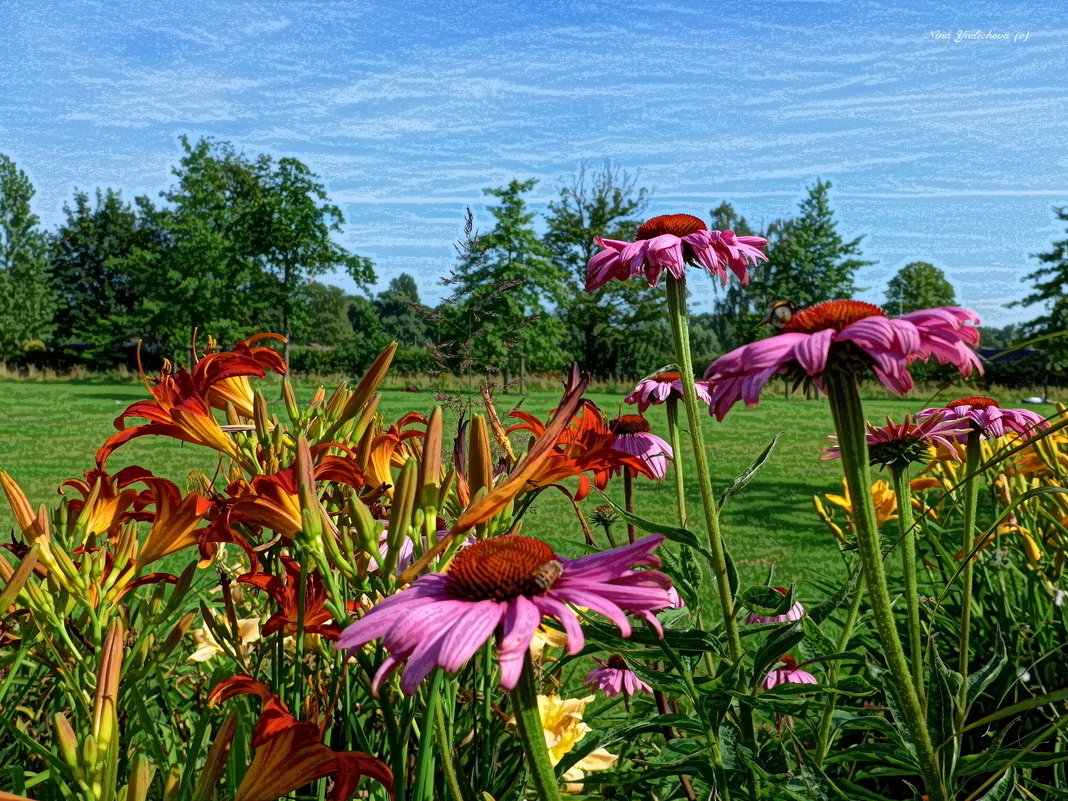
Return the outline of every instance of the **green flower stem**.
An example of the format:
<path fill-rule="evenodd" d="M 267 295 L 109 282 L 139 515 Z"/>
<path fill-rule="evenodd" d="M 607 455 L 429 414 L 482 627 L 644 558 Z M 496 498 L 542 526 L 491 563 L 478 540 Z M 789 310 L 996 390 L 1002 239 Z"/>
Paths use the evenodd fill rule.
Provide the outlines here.
<path fill-rule="evenodd" d="M 528 652 L 524 659 L 524 664 L 517 684 L 510 695 L 516 719 L 517 730 L 538 801 L 561 801 L 558 783 L 549 756 L 542 727 L 532 663 Z"/>
<path fill-rule="evenodd" d="M 440 708 L 442 675 L 441 669 L 434 669 L 431 674 L 426 699 L 425 713 L 420 722 L 419 738 L 415 769 L 415 781 L 411 797 L 412 801 L 434 801 L 434 777 L 435 773 L 433 739 L 437 712 Z"/>
<path fill-rule="evenodd" d="M 633 515 L 635 511 L 634 507 L 633 492 L 633 477 L 630 468 L 625 467 L 623 470 L 623 485 L 625 509 L 629 514 Z M 627 526 L 627 530 L 628 542 L 632 544 L 636 541 L 636 533 L 635 526 L 628 519 Z"/>
<path fill-rule="evenodd" d="M 975 426 L 969 434 L 966 446 L 966 471 L 964 487 L 964 508 L 962 552 L 963 563 L 961 573 L 962 588 L 961 603 L 961 620 L 958 669 L 962 679 L 957 712 L 956 730 L 963 728 L 966 716 L 966 706 L 969 668 L 970 628 L 973 582 L 973 562 L 971 553 L 975 545 L 975 527 L 979 486 L 978 473 L 982 459 L 980 439 L 981 433 Z"/>
<path fill-rule="evenodd" d="M 926 708 L 923 662 L 923 651 L 917 580 L 916 533 L 912 508 L 908 464 L 899 466 L 895 465 L 890 466 L 894 490 L 898 506 L 898 526 L 902 548 L 901 554 L 908 621 L 909 639 L 909 654 L 914 685 L 922 707 Z"/>
<path fill-rule="evenodd" d="M 435 725 L 442 766 L 447 786 L 454 801 L 465 801 L 460 787 L 453 758 L 453 746 L 442 705 L 438 704 L 435 709 Z"/>
<path fill-rule="evenodd" d="M 841 450 L 841 461 L 848 491 L 852 504 L 861 566 L 878 635 L 888 667 L 888 672 L 916 753 L 927 794 L 932 801 L 947 801 L 947 794 L 927 727 L 925 717 L 894 621 L 884 567 L 879 533 L 872 496 L 864 418 L 857 380 L 853 373 L 832 367 L 822 374 Z"/>
<path fill-rule="evenodd" d="M 681 443 L 679 428 L 678 398 L 671 394 L 666 403 L 667 423 L 669 442 L 674 455 L 672 467 L 675 489 L 677 513 L 680 527 L 686 528 L 687 522 L 684 475 L 682 462 Z"/>
<path fill-rule="evenodd" d="M 713 558 L 712 569 L 718 592 L 729 653 L 733 662 L 738 663 L 743 655 L 728 572 L 726 551 L 721 534 L 717 508 L 701 425 L 701 412 L 693 382 L 693 369 L 687 321 L 685 278 L 678 279 L 668 276 L 667 281 L 667 294 L 669 317 L 681 380 L 690 436 L 701 494 L 710 552 Z"/>
<path fill-rule="evenodd" d="M 817 731 L 817 743 L 816 764 L 821 765 L 826 758 L 831 746 L 830 731 L 836 706 L 837 695 L 831 694 L 825 704 Z M 853 594 L 836 648 L 836 653 L 843 653 L 847 651 L 859 613 L 859 609 L 863 594 L 857 586 Z M 833 661 L 828 668 L 828 686 L 834 687 L 837 683 L 839 662 Z"/>

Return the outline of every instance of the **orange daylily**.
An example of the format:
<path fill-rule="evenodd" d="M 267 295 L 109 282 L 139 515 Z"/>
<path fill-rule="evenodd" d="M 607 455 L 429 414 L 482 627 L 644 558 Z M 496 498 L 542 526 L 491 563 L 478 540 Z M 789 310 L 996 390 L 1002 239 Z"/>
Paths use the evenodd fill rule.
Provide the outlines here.
<path fill-rule="evenodd" d="M 268 619 L 262 630 L 262 635 L 267 636 L 281 629 L 286 636 L 296 636 L 299 612 L 298 591 L 301 574 L 301 566 L 296 560 L 284 555 L 280 557 L 286 574 L 285 580 L 275 575 L 264 573 L 249 573 L 241 576 L 236 580 L 267 592 L 280 608 Z M 340 634 L 341 626 L 334 619 L 325 606 L 327 598 L 319 572 L 309 572 L 305 582 L 305 597 L 303 621 L 305 633 L 318 634 L 327 639 L 336 640 Z"/>
<path fill-rule="evenodd" d="M 98 468 L 84 472 L 84 479 L 68 479 L 60 487 L 71 487 L 81 495 L 81 499 L 72 499 L 67 503 L 71 518 L 85 517 L 85 534 L 106 534 L 110 537 L 115 537 L 125 521 L 151 519 L 152 515 L 141 511 L 146 502 L 145 493 L 129 486 L 152 476 L 151 472 L 138 466 L 131 466 L 123 469 L 113 476 Z"/>
<path fill-rule="evenodd" d="M 208 353 L 199 359 L 193 370 L 193 384 L 201 389 L 204 399 L 214 408 L 225 410 L 228 404 L 232 405 L 239 415 L 249 418 L 253 416 L 254 395 L 248 376 L 265 377 L 267 369 L 284 376 L 287 370 L 283 355 L 270 348 L 262 346 L 254 347 L 258 341 L 269 338 L 284 343 L 286 338 L 276 333 L 260 333 L 236 344 L 232 351 Z"/>
<path fill-rule="evenodd" d="M 262 710 L 251 739 L 255 754 L 233 801 L 275 801 L 317 779 L 334 776 L 335 782 L 327 798 L 331 801 L 346 801 L 354 796 L 360 777 L 368 776 L 386 787 L 392 797 L 393 777 L 389 767 L 376 758 L 359 751 L 336 752 L 323 743 L 324 728 L 318 723 L 298 720 L 289 711 L 285 703 L 264 684 L 245 674 L 239 674 L 218 684 L 209 695 L 209 704 L 216 705 L 237 695 L 250 694 L 258 696 L 262 702 Z"/>
<path fill-rule="evenodd" d="M 238 455 L 235 443 L 214 417 L 212 407 L 224 409 L 229 402 L 240 415 L 252 416 L 253 394 L 247 377 L 264 377 L 267 368 L 284 373 L 285 367 L 280 355 L 266 347 L 251 348 L 252 344 L 266 337 L 280 338 L 273 334 L 261 334 L 238 344 L 233 351 L 210 353 L 198 360 L 191 373 L 183 367 L 175 371 L 168 363 L 149 390 L 155 400 L 135 402 L 117 418 L 115 424 L 119 432 L 108 439 L 97 452 L 96 462 L 101 467 L 114 450 L 135 437 L 150 435 L 162 435 L 214 449 L 234 458 Z M 125 420 L 131 417 L 146 419 L 148 423 L 125 428 Z"/>
<path fill-rule="evenodd" d="M 533 474 L 528 479 L 529 489 L 544 487 L 574 476 L 579 476 L 579 488 L 575 495 L 576 500 L 582 500 L 594 486 L 601 490 L 605 489 L 612 471 L 626 466 L 641 474 L 652 477 L 652 472 L 644 459 L 613 448 L 612 443 L 615 439 L 602 412 L 592 401 L 584 400 L 577 414 L 555 440 L 554 446 Z M 524 421 L 508 429 L 509 434 L 515 431 L 528 431 L 536 438 L 544 438 L 546 431 L 546 425 L 529 413 L 515 410 L 509 416 Z M 585 473 L 592 474 L 592 480 Z"/>
<path fill-rule="evenodd" d="M 207 523 L 216 507 L 211 500 L 193 491 L 183 496 L 176 484 L 166 479 L 152 476 L 140 479 L 148 486 L 151 500 L 147 503 L 154 506 L 151 529 L 139 548 L 136 565 L 140 568 L 170 554 L 195 545 L 200 548 L 202 562 L 210 561 L 217 549 L 216 543 L 222 541 L 234 541 L 233 537 L 220 533 L 219 527 L 201 526 Z"/>
<path fill-rule="evenodd" d="M 384 432 L 376 435 L 371 435 L 369 430 L 366 442 L 370 444 L 365 451 L 361 448 L 361 463 L 364 463 L 368 482 L 375 486 L 393 485 L 393 478 L 391 468 L 400 468 L 408 458 L 419 455 L 417 451 L 411 447 L 409 440 L 425 437 L 426 418 L 419 413 L 411 412 L 404 415 Z M 423 430 L 411 427 L 422 425 Z"/>

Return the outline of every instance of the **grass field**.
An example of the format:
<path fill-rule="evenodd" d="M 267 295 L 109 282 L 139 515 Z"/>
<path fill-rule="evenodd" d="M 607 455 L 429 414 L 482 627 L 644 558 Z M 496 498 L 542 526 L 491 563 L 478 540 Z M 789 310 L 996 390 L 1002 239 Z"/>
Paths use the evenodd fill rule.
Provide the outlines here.
<path fill-rule="evenodd" d="M 811 510 L 811 495 L 841 490 L 837 462 L 820 462 L 818 452 L 833 429 L 826 401 L 768 393 L 757 408 L 736 407 L 721 424 L 708 417 L 705 429 L 715 481 L 720 487 L 746 468 L 778 431 L 784 432 L 768 464 L 744 490 L 730 501 L 723 516 L 724 534 L 744 580 L 761 581 L 772 564 L 781 583 L 842 575 L 841 561 L 832 538 Z M 0 469 L 10 473 L 28 494 L 33 505 L 56 503 L 59 483 L 92 467 L 94 451 L 113 430 L 113 419 L 131 403 L 146 397 L 146 390 L 139 383 L 22 382 L 0 382 Z M 136 463 L 183 485 L 187 473 L 198 468 L 211 475 L 218 463 L 211 452 L 159 437 L 145 437 L 123 446 L 108 461 L 111 472 Z M 556 492 L 545 492 L 527 515 L 527 532 L 561 543 L 582 541 L 568 501 Z M 670 478 L 663 484 L 641 480 L 636 482 L 636 511 L 642 517 L 675 524 L 673 487 Z M 385 389 L 379 411 L 391 421 L 407 410 L 428 411 L 434 404 L 433 393 Z M 880 421 L 888 414 L 896 420 L 927 405 L 925 395 L 912 398 L 873 397 L 866 403 L 870 420 Z M 522 408 L 543 415 L 557 403 L 559 394 L 540 390 L 522 399 Z M 699 519 L 699 488 L 693 480 L 692 456 L 684 439 L 691 517 Z M 593 393 L 589 396 L 612 416 L 623 410 L 621 394 Z M 648 414 L 656 433 L 666 436 L 663 408 L 653 407 Z M 0 525 L 7 531 L 13 522 L 6 504 L 0 504 Z M 521 398 L 511 395 L 499 398 L 502 415 Z M 302 400 L 310 396 L 316 385 L 308 383 L 297 387 Z M 621 499 L 619 481 L 609 488 L 614 499 Z M 284 418 L 280 401 L 272 401 L 271 410 Z M 267 385 L 266 396 L 277 398 L 277 386 Z M 587 511 L 597 504 L 595 493 L 586 503 Z M 1004 400 L 1019 406 L 1016 396 Z"/>

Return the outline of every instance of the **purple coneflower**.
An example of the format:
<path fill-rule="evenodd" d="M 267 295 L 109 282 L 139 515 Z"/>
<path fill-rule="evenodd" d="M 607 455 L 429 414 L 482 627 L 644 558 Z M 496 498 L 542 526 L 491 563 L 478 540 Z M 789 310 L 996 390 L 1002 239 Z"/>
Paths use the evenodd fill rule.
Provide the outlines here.
<path fill-rule="evenodd" d="M 673 450 L 668 442 L 650 432 L 650 423 L 641 415 L 623 415 L 609 421 L 609 429 L 615 436 L 611 448 L 641 458 L 655 478 L 662 480 L 667 472 L 668 461 L 674 458 Z"/>
<path fill-rule="evenodd" d="M 629 669 L 620 654 L 611 655 L 607 662 L 593 658 L 601 666 L 588 672 L 584 681 L 585 686 L 602 692 L 609 697 L 614 697 L 622 693 L 629 698 L 638 692 L 652 692 L 652 688 L 640 679 Z"/>
<path fill-rule="evenodd" d="M 728 282 L 727 268 L 734 272 L 744 286 L 748 281 L 748 265 L 767 258 L 762 251 L 766 244 L 765 238 L 750 236 L 736 236 L 733 231 L 710 231 L 701 219 L 687 214 L 660 215 L 647 221 L 637 229 L 634 243 L 595 237 L 594 242 L 605 249 L 588 260 L 586 290 L 593 291 L 603 286 L 613 278 L 623 281 L 643 274 L 649 285 L 655 287 L 664 269 L 676 278 L 683 278 L 686 264 L 693 264 L 720 278 L 723 285 Z"/>
<path fill-rule="evenodd" d="M 954 364 L 965 378 L 974 370 L 982 371 L 981 363 L 971 348 L 979 344 L 978 317 L 971 311 L 957 307 L 945 307 L 913 312 L 894 319 L 888 318 L 880 307 L 856 300 L 831 300 L 799 311 L 786 322 L 781 333 L 731 351 L 713 362 L 705 372 L 712 397 L 709 411 L 721 420 L 735 403 L 742 399 L 749 406 L 756 406 L 762 388 L 774 374 L 791 372 L 803 379 L 807 377 L 822 388 L 821 376 L 830 367 L 855 370 L 871 367 L 879 380 L 894 393 L 902 396 L 914 386 L 906 365 L 919 359 L 936 358 L 941 364 Z"/>
<path fill-rule="evenodd" d="M 808 684 L 818 684 L 817 678 L 806 671 L 799 669 L 796 660 L 790 654 L 783 654 L 779 660 L 784 665 L 770 671 L 762 682 L 763 689 L 769 690 L 776 686 L 789 683 Z"/>
<path fill-rule="evenodd" d="M 665 538 L 655 534 L 629 545 L 575 559 L 559 556 L 544 542 L 524 536 L 508 535 L 481 541 L 458 552 L 446 572 L 423 575 L 411 587 L 382 601 L 342 633 L 336 647 L 351 651 L 381 637 L 389 655 L 377 671 L 371 686 L 376 696 L 383 681 L 406 661 L 400 689 L 410 696 L 435 666 L 454 673 L 495 633 L 503 688 L 514 689 L 533 637 L 544 615 L 559 619 L 567 636 L 568 654 L 575 655 L 585 646 L 579 619 L 568 604 L 602 614 L 616 624 L 625 638 L 631 633 L 628 611 L 646 620 L 662 635 L 662 629 L 653 612 L 669 606 L 670 578 L 655 570 L 632 570 L 633 566 L 658 567 L 661 561 L 652 553 Z"/>
<path fill-rule="evenodd" d="M 917 414 L 917 420 L 941 414 L 947 421 L 951 421 L 963 429 L 957 437 L 958 442 L 965 442 L 969 433 L 973 427 L 978 430 L 984 439 L 1001 437 L 1011 432 L 1023 435 L 1032 434 L 1048 426 L 1048 421 L 1038 413 L 1025 409 L 1003 409 L 996 400 L 986 397 L 965 397 L 950 402 L 943 409 L 933 408 L 925 409 Z"/>
<path fill-rule="evenodd" d="M 886 426 L 876 427 L 868 424 L 866 438 L 868 443 L 870 464 L 901 469 L 911 463 L 927 463 L 929 456 L 929 445 L 940 445 L 946 448 L 955 459 L 963 459 L 963 455 L 957 443 L 970 432 L 967 424 L 955 419 L 947 419 L 945 413 L 936 410 L 922 419 L 918 414 L 915 421 L 907 414 L 902 424 L 894 424 L 888 416 Z M 840 458 L 840 449 L 837 444 L 824 449 L 821 460 Z M 837 443 L 837 437 L 832 435 L 828 438 Z"/>
<path fill-rule="evenodd" d="M 634 390 L 625 397 L 624 402 L 628 404 L 637 404 L 640 413 L 644 414 L 649 406 L 662 404 L 672 397 L 682 400 L 683 392 L 680 374 L 676 372 L 663 372 L 640 381 Z M 694 385 L 697 396 L 703 403 L 711 403 L 707 381 L 697 380 Z"/>
<path fill-rule="evenodd" d="M 752 612 L 747 617 L 746 622 L 749 624 L 760 624 L 790 622 L 800 619 L 804 614 L 804 607 L 796 600 L 785 614 L 777 615 L 762 615 Z M 787 588 L 777 586 L 772 588 L 780 594 L 785 596 L 788 592 Z"/>

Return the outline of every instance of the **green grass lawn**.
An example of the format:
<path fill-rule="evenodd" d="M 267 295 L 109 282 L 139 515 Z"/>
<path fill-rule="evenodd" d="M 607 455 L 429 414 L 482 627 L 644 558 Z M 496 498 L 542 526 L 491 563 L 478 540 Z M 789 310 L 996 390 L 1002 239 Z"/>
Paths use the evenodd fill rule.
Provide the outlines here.
<path fill-rule="evenodd" d="M 807 400 L 797 395 L 785 397 L 767 392 L 757 408 L 736 407 L 722 424 L 707 417 L 705 428 L 715 483 L 720 487 L 745 469 L 778 431 L 784 432 L 767 466 L 728 505 L 723 516 L 724 534 L 744 581 L 761 581 L 771 565 L 782 583 L 842 575 L 842 565 L 833 539 L 811 510 L 811 495 L 840 490 L 839 466 L 833 461 L 820 461 L 818 449 L 827 444 L 826 437 L 833 429 L 825 399 Z M 140 383 L 0 382 L 0 469 L 11 474 L 36 505 L 56 503 L 56 490 L 62 481 L 92 467 L 94 451 L 113 430 L 113 419 L 131 403 L 148 395 Z M 119 448 L 108 463 L 112 473 L 129 464 L 139 464 L 182 485 L 188 472 L 201 468 L 211 476 L 218 462 L 212 452 L 159 437 L 144 437 Z M 570 504 L 557 492 L 544 492 L 527 515 L 526 532 L 562 544 L 582 541 Z M 672 524 L 676 522 L 672 482 L 636 481 L 636 510 L 640 516 Z M 428 411 L 434 404 L 433 393 L 385 389 L 379 411 L 390 421 L 409 410 Z M 870 420 L 880 421 L 888 414 L 896 420 L 927 405 L 922 395 L 907 399 L 877 397 L 866 402 Z M 690 450 L 684 439 L 690 518 L 699 522 L 699 496 Z M 560 399 L 558 393 L 539 391 L 522 399 L 522 408 L 543 415 Z M 612 416 L 622 410 L 622 394 L 593 393 L 589 396 Z M 662 407 L 654 407 L 647 413 L 657 434 L 666 436 Z M 13 521 L 5 503 L 0 505 L 0 526 L 9 530 Z M 521 399 L 516 395 L 500 396 L 502 415 Z M 306 400 L 316 385 L 301 385 L 297 395 Z M 620 481 L 609 487 L 612 498 L 621 500 Z M 281 402 L 273 401 L 271 409 L 284 418 Z M 596 493 L 584 504 L 587 512 L 597 504 Z M 268 397 L 277 397 L 277 388 L 267 385 Z"/>

